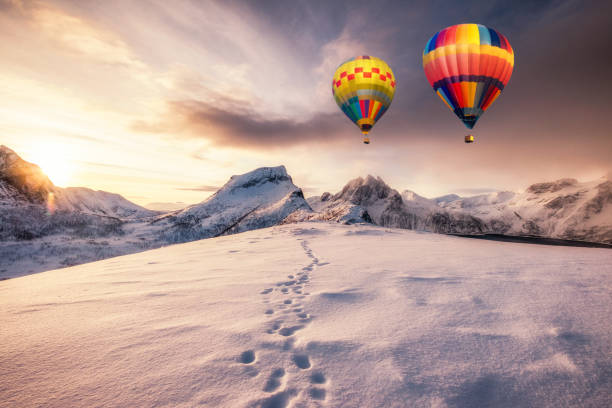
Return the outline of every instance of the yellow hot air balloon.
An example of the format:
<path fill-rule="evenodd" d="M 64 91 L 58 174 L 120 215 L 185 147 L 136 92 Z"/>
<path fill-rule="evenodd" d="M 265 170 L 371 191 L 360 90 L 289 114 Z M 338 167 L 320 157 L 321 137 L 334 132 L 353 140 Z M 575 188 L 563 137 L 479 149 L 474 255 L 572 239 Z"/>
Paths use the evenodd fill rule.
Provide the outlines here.
<path fill-rule="evenodd" d="M 365 145 L 370 143 L 368 133 L 389 107 L 393 99 L 396 86 L 395 76 L 387 63 L 381 59 L 370 56 L 359 56 L 345 62 L 339 66 L 334 75 L 332 83 L 332 92 L 336 102 L 340 108 L 362 131 Z"/>

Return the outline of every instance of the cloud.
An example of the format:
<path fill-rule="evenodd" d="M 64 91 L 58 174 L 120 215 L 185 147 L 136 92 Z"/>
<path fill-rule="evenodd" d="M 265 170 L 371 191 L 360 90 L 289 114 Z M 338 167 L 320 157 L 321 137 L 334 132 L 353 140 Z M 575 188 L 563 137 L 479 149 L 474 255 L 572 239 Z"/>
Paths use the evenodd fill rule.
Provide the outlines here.
<path fill-rule="evenodd" d="M 468 196 L 486 194 L 497 192 L 499 191 L 499 189 L 491 188 L 457 188 L 454 192 L 463 196 Z"/>
<path fill-rule="evenodd" d="M 187 191 L 194 191 L 211 192 L 215 192 L 221 188 L 218 186 L 203 185 L 201 186 L 191 187 L 179 188 L 175 188 L 176 190 Z"/>
<path fill-rule="evenodd" d="M 344 133 L 340 132 L 347 119 L 342 117 L 341 113 L 319 113 L 302 121 L 293 118 L 267 117 L 255 111 L 249 103 L 220 97 L 213 102 L 190 100 L 168 102 L 168 111 L 165 119 L 154 124 L 136 120 L 132 125 L 132 129 L 140 132 L 181 134 L 185 137 L 204 139 L 217 146 L 261 149 L 265 149 L 318 142 L 329 142 L 344 139 Z"/>
<path fill-rule="evenodd" d="M 69 14 L 61 9 L 39 1 L 7 0 L 0 0 L 0 11 L 4 11 L 21 19 L 21 23 L 30 25 L 40 34 L 53 44 L 62 48 L 67 52 L 87 57 L 100 62 L 133 67 L 144 68 L 144 64 L 138 60 L 124 41 L 114 33 L 101 27 L 96 26 L 95 22 Z"/>

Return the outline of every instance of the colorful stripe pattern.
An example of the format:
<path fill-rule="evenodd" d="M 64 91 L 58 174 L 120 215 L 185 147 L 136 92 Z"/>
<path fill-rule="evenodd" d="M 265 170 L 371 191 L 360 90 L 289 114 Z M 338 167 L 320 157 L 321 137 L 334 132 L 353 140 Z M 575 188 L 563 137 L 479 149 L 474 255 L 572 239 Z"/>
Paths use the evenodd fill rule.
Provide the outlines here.
<path fill-rule="evenodd" d="M 389 107 L 394 95 L 396 84 L 395 76 L 388 64 L 381 59 L 369 56 L 360 56 L 345 62 L 336 70 L 332 82 L 332 92 L 336 102 L 341 109 L 361 130 L 364 135 L 368 133 L 376 122 L 380 119 Z"/>
<path fill-rule="evenodd" d="M 513 50 L 507 38 L 495 30 L 479 24 L 459 24 L 444 29 L 432 36 L 425 47 L 423 54 L 423 65 L 426 76 L 434 90 L 442 100 L 463 122 L 470 130 L 478 119 L 500 94 L 510 79 L 514 64 L 514 55 Z"/>

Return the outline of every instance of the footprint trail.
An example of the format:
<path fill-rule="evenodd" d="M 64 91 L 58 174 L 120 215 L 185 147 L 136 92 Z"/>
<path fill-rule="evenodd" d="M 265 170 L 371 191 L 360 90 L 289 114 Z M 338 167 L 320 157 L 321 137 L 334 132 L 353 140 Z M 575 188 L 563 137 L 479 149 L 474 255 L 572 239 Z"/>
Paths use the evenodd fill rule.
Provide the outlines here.
<path fill-rule="evenodd" d="M 299 401 L 299 405 L 305 404 L 309 406 L 321 406 L 329 397 L 328 387 L 329 381 L 323 372 L 319 370 L 313 371 L 311 375 L 305 374 L 315 369 L 315 363 L 305 351 L 296 346 L 299 342 L 299 332 L 314 322 L 314 317 L 305 309 L 304 304 L 310 295 L 308 288 L 315 272 L 322 265 L 310 247 L 307 240 L 299 239 L 301 247 L 309 260 L 308 264 L 301 267 L 299 271 L 286 275 L 286 280 L 277 282 L 274 286 L 263 289 L 260 293 L 262 300 L 266 307 L 264 314 L 270 319 L 263 331 L 272 338 L 283 339 L 282 346 L 274 350 L 285 362 L 282 367 L 261 367 L 261 373 L 268 372 L 261 389 L 271 395 L 259 401 L 253 406 L 262 407 L 286 407 Z M 250 350 L 242 355 L 240 359 L 243 364 L 254 364 L 256 360 L 254 351 Z M 274 313 L 279 313 L 283 317 L 273 319 Z M 249 351 L 252 355 L 243 356 Z"/>

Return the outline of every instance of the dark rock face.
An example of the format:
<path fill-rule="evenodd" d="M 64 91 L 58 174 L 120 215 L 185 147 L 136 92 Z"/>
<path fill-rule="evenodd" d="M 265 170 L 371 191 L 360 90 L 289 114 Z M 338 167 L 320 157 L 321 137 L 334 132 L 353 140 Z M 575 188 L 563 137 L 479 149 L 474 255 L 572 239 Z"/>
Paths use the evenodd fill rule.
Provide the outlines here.
<path fill-rule="evenodd" d="M 399 195 L 396 191 L 391 189 L 380 177 L 376 178 L 370 175 L 369 175 L 364 179 L 360 177 L 351 181 L 344 186 L 341 192 L 333 196 L 332 200 L 343 200 L 356 205 L 365 205 L 370 204 L 377 200 L 384 199 L 390 195 L 392 191 Z"/>
<path fill-rule="evenodd" d="M 430 227 L 432 232 L 448 234 L 478 234 L 487 232 L 488 228 L 484 222 L 477 218 L 469 215 L 442 213 L 434 213 L 428 217 L 427 224 Z"/>
<path fill-rule="evenodd" d="M 578 183 L 577 179 L 565 178 L 566 179 L 561 179 L 553 182 L 539 183 L 531 185 L 527 190 L 529 193 L 533 193 L 538 194 L 549 192 L 555 192 L 560 190 L 566 187 L 574 185 Z"/>
<path fill-rule="evenodd" d="M 607 181 L 602 183 L 597 186 L 598 192 L 595 197 L 594 197 L 586 204 L 584 209 L 586 218 L 592 215 L 598 214 L 601 212 L 605 205 L 609 205 L 612 204 L 612 181 Z"/>
<path fill-rule="evenodd" d="M 580 197 L 580 193 L 575 193 L 575 194 L 557 197 L 547 203 L 546 203 L 545 207 L 551 209 L 560 209 L 572 204 L 577 201 Z"/>
<path fill-rule="evenodd" d="M 532 220 L 527 220 L 522 227 L 525 234 L 536 236 L 541 236 L 543 232 L 536 222 Z"/>

